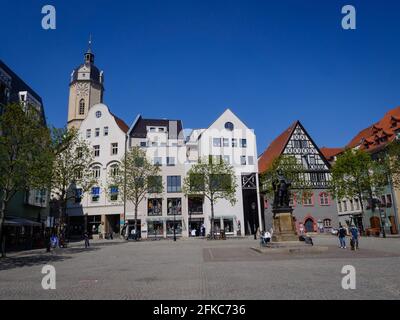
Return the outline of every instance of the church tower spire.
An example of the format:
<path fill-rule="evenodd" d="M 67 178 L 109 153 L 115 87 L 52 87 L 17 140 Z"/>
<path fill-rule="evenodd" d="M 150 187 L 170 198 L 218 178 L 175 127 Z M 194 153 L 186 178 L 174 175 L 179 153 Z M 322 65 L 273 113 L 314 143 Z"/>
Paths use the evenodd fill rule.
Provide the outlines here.
<path fill-rule="evenodd" d="M 104 76 L 103 71 L 101 71 L 94 65 L 94 55 L 92 51 L 92 38 L 90 34 L 87 52 L 84 55 L 84 63 L 74 69 L 71 75 L 69 100 L 68 111 L 68 128 L 72 127 L 79 128 L 81 123 L 86 117 L 90 108 L 94 105 L 103 102 L 104 85 Z"/>
<path fill-rule="evenodd" d="M 92 37 L 90 33 L 88 45 L 88 49 L 86 53 L 85 54 L 85 64 L 94 64 L 94 53 L 93 55 L 91 47 L 92 45 Z"/>

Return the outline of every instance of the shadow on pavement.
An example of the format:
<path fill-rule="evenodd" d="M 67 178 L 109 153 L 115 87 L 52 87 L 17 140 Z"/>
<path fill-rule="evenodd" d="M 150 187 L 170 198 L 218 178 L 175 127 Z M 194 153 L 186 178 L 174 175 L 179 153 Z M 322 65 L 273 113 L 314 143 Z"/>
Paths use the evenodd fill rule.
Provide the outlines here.
<path fill-rule="evenodd" d="M 0 271 L 8 270 L 17 268 L 26 267 L 31 267 L 37 265 L 41 265 L 68 260 L 74 258 L 70 255 L 86 252 L 90 252 L 99 250 L 100 248 L 73 248 L 56 249 L 49 253 L 43 252 L 32 254 L 27 253 L 24 255 L 7 257 L 5 258 L 0 258 Z"/>
<path fill-rule="evenodd" d="M 24 267 L 29 267 L 37 265 L 43 265 L 48 263 L 53 262 L 63 261 L 72 257 L 48 254 L 39 254 L 37 255 L 26 256 L 18 257 L 8 257 L 0 259 L 0 271 Z"/>

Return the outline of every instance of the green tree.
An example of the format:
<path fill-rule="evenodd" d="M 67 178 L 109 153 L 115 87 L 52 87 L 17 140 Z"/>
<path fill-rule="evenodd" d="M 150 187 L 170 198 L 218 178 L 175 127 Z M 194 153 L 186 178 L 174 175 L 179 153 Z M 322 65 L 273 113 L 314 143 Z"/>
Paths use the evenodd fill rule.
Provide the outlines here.
<path fill-rule="evenodd" d="M 269 169 L 265 172 L 260 175 L 261 192 L 266 194 L 267 198 L 272 199 L 274 198 L 273 182 L 278 179 L 279 173 L 281 173 L 287 180 L 291 182 L 291 193 L 296 195 L 299 199 L 300 198 L 308 193 L 309 187 L 306 182 L 305 175 L 305 170 L 303 164 L 298 161 L 295 156 L 291 155 L 282 155 L 274 159 Z"/>
<path fill-rule="evenodd" d="M 379 161 L 374 161 L 369 153 L 358 149 L 357 150 L 349 149 L 337 157 L 337 160 L 332 168 L 332 175 L 331 192 L 334 197 L 338 199 L 349 198 L 349 199 L 358 198 L 360 202 L 362 213 L 364 213 L 364 201 L 369 200 L 372 204 L 372 201 L 374 194 L 378 194 L 382 191 L 383 187 L 387 185 L 388 181 L 387 172 L 384 165 Z"/>
<path fill-rule="evenodd" d="M 400 141 L 396 139 L 387 146 L 380 155 L 379 160 L 384 167 L 386 171 L 388 176 L 391 180 L 392 185 L 396 188 L 400 188 Z"/>
<path fill-rule="evenodd" d="M 94 175 L 90 167 L 93 161 L 93 151 L 90 145 L 81 137 L 76 129 L 58 129 L 56 128 L 52 130 L 52 148 L 54 156 L 54 160 L 51 172 L 51 180 L 53 200 L 57 202 L 60 212 L 60 224 L 64 223 L 68 201 L 76 197 L 79 189 L 81 198 L 86 193 L 98 182 Z"/>
<path fill-rule="evenodd" d="M 148 193 L 159 194 L 163 192 L 163 187 L 161 179 L 157 179 L 161 171 L 159 166 L 151 164 L 147 158 L 145 151 L 136 146 L 127 152 L 119 167 L 118 174 L 110 174 L 108 181 L 108 188 L 115 187 L 122 190 L 120 192 L 125 199 L 132 202 L 134 206 L 134 213 L 135 219 L 134 226 L 135 234 L 137 234 L 137 223 L 138 209 L 140 204 Z"/>
<path fill-rule="evenodd" d="M 42 119 L 40 114 L 35 107 L 29 105 L 25 106 L 18 104 L 11 104 L 4 107 L 3 112 L 0 116 L 0 207 L 0 237 L 2 256 L 5 256 L 5 246 L 3 232 L 5 215 L 9 202 L 17 192 L 25 192 L 32 189 L 44 189 L 49 188 L 51 167 L 53 157 L 50 146 L 50 134 Z"/>
<path fill-rule="evenodd" d="M 214 237 L 214 206 L 218 200 L 223 199 L 229 201 L 232 206 L 236 204 L 236 192 L 237 186 L 235 173 L 233 167 L 221 159 L 212 159 L 212 157 L 207 158 L 207 157 L 192 166 L 184 180 L 183 187 L 183 193 L 187 196 L 198 196 L 206 198 L 210 201 L 211 209 L 211 223 L 210 234 L 213 239 Z"/>

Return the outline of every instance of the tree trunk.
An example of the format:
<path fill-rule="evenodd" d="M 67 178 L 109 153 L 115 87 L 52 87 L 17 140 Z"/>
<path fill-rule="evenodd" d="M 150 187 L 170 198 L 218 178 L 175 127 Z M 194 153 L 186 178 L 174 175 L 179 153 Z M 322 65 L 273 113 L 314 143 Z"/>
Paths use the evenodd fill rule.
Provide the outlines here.
<path fill-rule="evenodd" d="M 364 209 L 363 198 L 361 192 L 359 192 L 359 200 L 361 208 L 361 215 L 363 219 L 363 224 L 362 229 L 363 227 L 363 232 L 365 232 L 365 228 L 364 227 L 365 223 L 364 218 Z"/>
<path fill-rule="evenodd" d="M 1 199 L 0 216 L 0 246 L 1 256 L 2 258 L 6 257 L 5 244 L 4 222 L 5 218 L 5 211 L 7 203 L 7 202 L 4 195 L 2 201 Z"/>
<path fill-rule="evenodd" d="M 139 205 L 135 204 L 135 221 L 134 225 L 135 235 L 135 240 L 137 240 L 137 218 L 138 210 L 138 206 Z"/>
<path fill-rule="evenodd" d="M 210 199 L 211 207 L 211 224 L 210 233 L 211 239 L 214 239 L 214 202 L 213 198 Z"/>

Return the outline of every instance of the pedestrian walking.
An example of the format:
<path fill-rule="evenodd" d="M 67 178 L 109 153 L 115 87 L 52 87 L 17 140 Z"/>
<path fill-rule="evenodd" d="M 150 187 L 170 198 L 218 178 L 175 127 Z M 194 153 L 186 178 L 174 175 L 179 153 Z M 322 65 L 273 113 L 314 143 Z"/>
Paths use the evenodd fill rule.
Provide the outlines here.
<path fill-rule="evenodd" d="M 351 249 L 354 250 L 358 250 L 359 248 L 359 232 L 358 227 L 357 229 L 355 225 L 352 225 L 350 231 L 352 237 L 351 240 L 352 241 L 351 245 Z"/>
<path fill-rule="evenodd" d="M 339 222 L 339 226 L 338 235 L 340 244 L 340 248 L 345 249 L 346 249 L 346 230 Z"/>
<path fill-rule="evenodd" d="M 89 239 L 89 235 L 87 231 L 85 231 L 84 234 L 84 238 L 85 248 L 91 247 L 90 246 Z"/>

